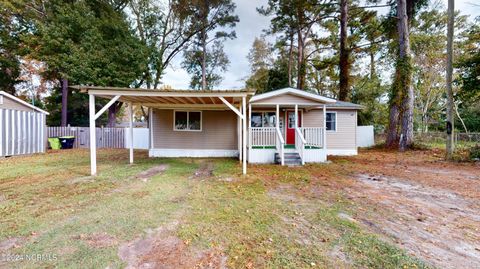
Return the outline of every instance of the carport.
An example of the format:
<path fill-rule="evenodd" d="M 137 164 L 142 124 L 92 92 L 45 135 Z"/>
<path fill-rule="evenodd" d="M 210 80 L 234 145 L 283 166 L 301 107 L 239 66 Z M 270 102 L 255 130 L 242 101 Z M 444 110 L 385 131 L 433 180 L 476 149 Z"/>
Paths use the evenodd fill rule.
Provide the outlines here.
<path fill-rule="evenodd" d="M 89 110 L 90 142 L 91 176 L 97 175 L 95 124 L 97 119 L 113 104 L 118 101 L 128 103 L 129 135 L 132 142 L 133 138 L 133 116 L 132 105 L 140 105 L 148 107 L 150 116 L 153 108 L 164 109 L 186 109 L 209 110 L 231 110 L 237 115 L 237 135 L 239 158 L 242 162 L 242 173 L 246 175 L 247 169 L 247 151 L 246 147 L 247 143 L 247 115 L 246 110 L 247 98 L 255 93 L 247 90 L 188 90 L 160 89 L 123 88 L 115 87 L 83 86 L 71 86 L 73 88 L 89 94 Z M 96 111 L 95 102 L 95 97 L 110 99 L 110 101 L 98 111 Z M 129 159 L 130 163 L 134 163 L 133 147 L 133 143 L 130 143 L 129 154 Z M 149 135 L 152 136 L 152 130 Z"/>

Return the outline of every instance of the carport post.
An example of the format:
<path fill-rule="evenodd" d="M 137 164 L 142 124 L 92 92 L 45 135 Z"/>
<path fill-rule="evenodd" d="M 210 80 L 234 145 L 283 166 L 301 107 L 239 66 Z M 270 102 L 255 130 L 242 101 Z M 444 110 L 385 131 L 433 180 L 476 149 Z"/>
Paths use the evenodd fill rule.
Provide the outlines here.
<path fill-rule="evenodd" d="M 244 96 L 243 95 L 242 99 L 243 121 L 242 120 L 243 126 L 243 133 L 242 131 L 243 139 L 242 147 L 243 161 L 243 167 L 242 171 L 244 175 L 247 173 L 247 162 L 246 164 L 247 154 L 246 144 L 247 142 L 247 127 L 246 129 L 247 124 L 247 120 L 246 101 L 246 97 Z"/>
<path fill-rule="evenodd" d="M 130 141 L 129 154 L 130 164 L 133 164 L 134 157 L 133 146 L 134 141 L 133 140 L 133 104 L 131 103 L 130 102 L 128 107 L 129 119 L 129 135 Z"/>
<path fill-rule="evenodd" d="M 323 148 L 325 152 L 326 155 L 327 153 L 327 135 L 326 130 L 327 132 L 326 123 L 326 106 L 324 103 L 323 108 Z"/>
<path fill-rule="evenodd" d="M 90 142 L 90 150 L 91 172 L 91 176 L 95 176 L 97 172 L 96 161 L 96 137 L 95 116 L 95 97 L 93 94 L 89 94 L 89 120 Z"/>

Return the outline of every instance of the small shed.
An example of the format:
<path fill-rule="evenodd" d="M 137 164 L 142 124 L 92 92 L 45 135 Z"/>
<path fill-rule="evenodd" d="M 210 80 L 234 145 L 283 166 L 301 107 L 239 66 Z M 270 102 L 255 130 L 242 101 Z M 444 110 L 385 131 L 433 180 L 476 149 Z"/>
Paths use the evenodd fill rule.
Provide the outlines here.
<path fill-rule="evenodd" d="M 44 153 L 47 144 L 46 119 L 47 112 L 32 105 L 4 91 L 0 91 L 0 157 L 38 153 Z"/>

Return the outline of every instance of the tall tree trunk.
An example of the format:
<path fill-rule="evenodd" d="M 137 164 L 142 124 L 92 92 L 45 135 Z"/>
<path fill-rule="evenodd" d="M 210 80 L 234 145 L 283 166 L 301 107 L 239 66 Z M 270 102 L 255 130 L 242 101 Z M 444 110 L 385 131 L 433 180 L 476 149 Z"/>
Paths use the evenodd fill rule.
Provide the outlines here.
<path fill-rule="evenodd" d="M 303 6 L 299 5 L 297 9 L 298 20 L 297 31 L 298 54 L 297 65 L 297 88 L 303 90 L 305 86 L 305 58 L 304 53 L 305 43 L 304 45 L 305 40 L 302 31 L 302 27 L 304 24 L 304 13 Z"/>
<path fill-rule="evenodd" d="M 304 54 L 304 48 L 303 39 L 302 35 L 301 30 L 298 30 L 298 49 L 297 70 L 297 88 L 303 90 L 305 86 L 305 73 Z"/>
<path fill-rule="evenodd" d="M 412 72 L 410 54 L 409 24 L 409 20 L 407 14 L 407 5 L 406 0 L 397 0 L 397 12 L 398 20 L 397 25 L 399 37 L 399 57 L 400 63 L 396 68 L 401 68 L 400 72 L 400 76 L 402 96 L 402 108 L 401 131 L 399 148 L 402 152 L 413 145 L 413 124 L 414 102 L 414 90 L 412 86 Z"/>
<path fill-rule="evenodd" d="M 107 127 L 114 128 L 116 125 L 116 118 L 117 114 L 121 107 L 122 107 L 123 103 L 119 102 L 115 102 L 112 106 L 109 107 L 108 112 L 108 116 Z"/>
<path fill-rule="evenodd" d="M 61 126 L 63 127 L 67 126 L 67 122 L 68 102 L 68 81 L 66 78 L 62 78 L 61 80 L 62 98 L 61 117 Z"/>
<path fill-rule="evenodd" d="M 347 34 L 348 12 L 348 0 L 341 0 L 340 7 L 340 51 L 339 68 L 340 72 L 339 85 L 339 100 L 346 101 L 348 97 L 349 91 L 349 51 L 347 48 L 347 38 L 348 38 Z"/>
<path fill-rule="evenodd" d="M 393 148 L 398 147 L 398 122 L 400 114 L 400 111 L 397 98 L 395 98 L 393 102 L 391 102 L 390 106 L 389 119 L 389 123 L 387 131 L 386 140 L 386 147 L 389 148 Z"/>
<path fill-rule="evenodd" d="M 202 30 L 202 89 L 205 90 L 207 89 L 206 72 L 206 60 L 207 54 L 206 45 L 206 29 Z"/>
<path fill-rule="evenodd" d="M 149 123 L 149 115 L 148 111 L 149 110 L 145 111 L 145 107 L 144 106 L 140 106 L 142 114 L 144 118 L 148 125 Z"/>
<path fill-rule="evenodd" d="M 452 84 L 453 68 L 453 45 L 454 23 L 454 0 L 448 0 L 448 14 L 447 37 L 447 70 L 446 74 L 447 104 L 447 130 L 446 153 L 446 159 L 451 160 L 453 155 L 454 145 L 454 105 Z"/>
<path fill-rule="evenodd" d="M 116 124 L 116 104 L 113 104 L 113 105 L 109 107 L 108 112 L 108 116 L 107 127 L 114 128 Z"/>
<path fill-rule="evenodd" d="M 288 56 L 288 84 L 290 88 L 293 85 L 292 80 L 292 69 L 293 59 L 293 50 L 294 34 L 293 29 L 290 33 L 290 44 Z"/>

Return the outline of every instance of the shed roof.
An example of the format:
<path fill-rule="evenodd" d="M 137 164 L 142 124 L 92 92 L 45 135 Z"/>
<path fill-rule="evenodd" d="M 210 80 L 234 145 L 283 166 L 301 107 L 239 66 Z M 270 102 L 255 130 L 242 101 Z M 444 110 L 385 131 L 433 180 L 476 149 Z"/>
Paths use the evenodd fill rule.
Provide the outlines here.
<path fill-rule="evenodd" d="M 33 105 L 28 103 L 23 100 L 19 99 L 19 98 L 12 95 L 4 91 L 0 91 L 0 96 L 4 97 L 2 98 L 7 98 L 27 107 L 44 114 L 47 115 L 49 115 L 49 113 Z"/>

